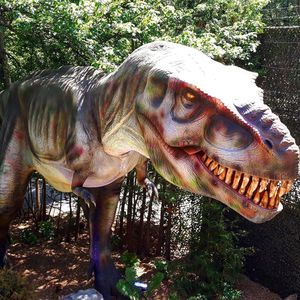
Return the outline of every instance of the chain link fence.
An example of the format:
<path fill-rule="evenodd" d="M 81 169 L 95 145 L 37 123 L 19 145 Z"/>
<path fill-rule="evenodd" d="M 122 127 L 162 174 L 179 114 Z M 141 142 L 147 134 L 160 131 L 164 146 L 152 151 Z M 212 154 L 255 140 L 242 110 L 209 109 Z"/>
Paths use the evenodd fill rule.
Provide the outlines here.
<path fill-rule="evenodd" d="M 257 55 L 261 70 L 261 74 L 258 83 L 264 89 L 265 101 L 288 127 L 300 146 L 299 122 L 300 118 L 300 6 L 300 1 L 272 1 L 265 11 L 265 20 L 268 26 L 261 38 L 261 45 Z M 252 279 L 260 282 L 283 297 L 296 293 L 300 297 L 300 180 L 298 179 L 289 195 L 284 199 L 284 211 L 270 222 L 258 225 L 242 220 L 243 225 L 249 232 L 248 236 L 241 242 L 247 246 L 253 246 L 256 250 L 254 255 L 247 258 L 246 265 L 246 272 Z"/>

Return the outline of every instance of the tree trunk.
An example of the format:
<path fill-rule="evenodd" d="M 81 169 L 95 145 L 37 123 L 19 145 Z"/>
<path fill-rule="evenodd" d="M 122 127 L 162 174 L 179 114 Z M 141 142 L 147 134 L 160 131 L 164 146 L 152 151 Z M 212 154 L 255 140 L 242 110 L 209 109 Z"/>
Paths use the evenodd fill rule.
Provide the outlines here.
<path fill-rule="evenodd" d="M 46 219 L 46 212 L 47 204 L 46 200 L 47 202 L 46 186 L 46 182 L 44 178 L 42 178 L 42 196 L 43 194 L 42 201 L 42 220 L 45 221 Z"/>
<path fill-rule="evenodd" d="M 144 221 L 144 217 L 146 205 L 146 198 L 147 192 L 146 194 L 146 189 L 144 186 L 143 190 L 142 203 L 140 214 L 139 228 L 138 235 L 138 239 L 137 243 L 138 249 L 138 254 L 140 254 L 144 253 L 144 244 L 142 243 L 143 239 L 143 233 Z"/>
<path fill-rule="evenodd" d="M 35 208 L 38 222 L 39 221 L 41 220 L 41 200 L 39 179 L 39 176 L 36 177 L 36 183 L 35 181 L 36 187 L 36 201 Z"/>
<path fill-rule="evenodd" d="M 5 47 L 5 34 L 4 29 L 0 29 L 0 84 L 2 81 L 4 89 L 5 88 L 8 88 L 11 83 L 11 81 L 9 71 L 8 60 Z"/>
<path fill-rule="evenodd" d="M 75 241 L 77 241 L 79 235 L 80 227 L 80 205 L 78 197 L 77 200 L 76 215 L 75 235 L 74 237 Z"/>
<path fill-rule="evenodd" d="M 72 222 L 73 224 L 72 220 L 73 218 L 72 203 L 72 194 L 70 193 L 68 193 L 69 199 L 69 214 L 68 225 L 67 229 L 66 242 L 71 242 Z"/>
<path fill-rule="evenodd" d="M 156 249 L 156 256 L 160 256 L 163 243 L 164 231 L 164 225 L 165 207 L 165 203 L 166 201 L 164 197 L 165 197 L 165 188 L 166 184 L 167 183 L 163 182 L 163 186 L 162 193 L 163 194 L 161 198 L 161 206 L 160 217 L 159 232 L 158 241 Z"/>
<path fill-rule="evenodd" d="M 149 201 L 148 211 L 146 224 L 145 233 L 145 238 L 144 242 L 145 246 L 145 254 L 147 257 L 150 253 L 150 230 L 151 222 L 152 210 L 154 198 L 154 194 L 152 194 Z M 155 172 L 155 176 L 154 181 L 155 186 L 157 185 L 158 179 L 158 174 L 159 173 Z"/>
<path fill-rule="evenodd" d="M 132 173 L 130 173 L 130 179 L 128 188 L 129 188 L 128 200 L 127 209 L 127 225 L 126 242 L 129 250 L 132 251 L 133 247 L 133 235 L 132 212 L 133 197 L 134 189 L 134 174 Z"/>
<path fill-rule="evenodd" d="M 171 259 L 171 238 L 172 220 L 172 211 L 173 209 L 172 204 L 168 203 L 168 211 L 167 220 L 166 237 L 166 248 L 165 255 L 166 259 L 170 261 Z"/>
<path fill-rule="evenodd" d="M 124 244 L 123 243 L 124 224 L 125 207 L 127 194 L 128 192 L 128 187 L 130 179 L 130 175 L 128 175 L 126 179 L 126 183 L 124 189 L 123 196 L 121 202 L 120 217 L 119 232 L 119 236 L 121 240 L 120 248 L 122 249 Z"/>
<path fill-rule="evenodd" d="M 133 200 L 132 217 L 132 222 L 133 226 L 135 225 L 136 215 L 136 211 L 137 201 L 139 200 L 140 196 L 140 191 L 136 190 L 136 177 L 134 177 L 134 181 L 133 188 L 134 186 L 133 193 Z"/>

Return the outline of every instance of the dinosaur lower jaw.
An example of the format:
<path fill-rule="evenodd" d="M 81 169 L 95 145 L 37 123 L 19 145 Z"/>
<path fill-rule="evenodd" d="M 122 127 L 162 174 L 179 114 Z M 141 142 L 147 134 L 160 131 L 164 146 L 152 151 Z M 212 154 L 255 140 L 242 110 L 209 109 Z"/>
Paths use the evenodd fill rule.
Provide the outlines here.
<path fill-rule="evenodd" d="M 283 180 L 281 181 L 263 178 L 236 170 L 232 169 L 233 168 L 223 166 L 216 161 L 206 155 L 203 151 L 200 151 L 191 155 L 196 155 L 197 158 L 205 167 L 208 172 L 241 197 L 245 198 L 257 206 L 270 210 L 277 210 L 279 206 L 281 198 L 283 195 L 289 192 L 292 186 L 293 182 L 292 180 Z"/>

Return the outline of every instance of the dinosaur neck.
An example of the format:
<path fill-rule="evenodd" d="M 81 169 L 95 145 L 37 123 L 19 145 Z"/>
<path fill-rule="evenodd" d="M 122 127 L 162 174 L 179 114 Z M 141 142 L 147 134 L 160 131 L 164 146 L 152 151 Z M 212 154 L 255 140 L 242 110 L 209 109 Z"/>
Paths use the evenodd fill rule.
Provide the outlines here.
<path fill-rule="evenodd" d="M 148 157 L 148 153 L 146 149 L 145 143 L 135 112 L 135 98 L 141 88 L 142 84 L 141 80 L 131 72 L 123 68 L 118 70 L 102 79 L 99 87 L 101 96 L 97 99 L 97 103 L 99 119 L 101 132 L 101 140 L 104 150 L 109 154 L 117 156 L 120 156 L 130 151 L 136 151 L 144 156 Z"/>

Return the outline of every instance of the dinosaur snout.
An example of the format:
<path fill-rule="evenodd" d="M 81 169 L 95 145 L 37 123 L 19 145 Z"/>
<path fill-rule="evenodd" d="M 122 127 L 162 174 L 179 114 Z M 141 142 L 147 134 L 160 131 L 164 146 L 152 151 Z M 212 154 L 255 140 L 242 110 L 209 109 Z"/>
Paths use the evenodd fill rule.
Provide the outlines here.
<path fill-rule="evenodd" d="M 279 177 L 293 179 L 297 178 L 299 174 L 299 148 L 296 144 L 295 140 L 291 135 L 287 127 L 280 121 L 279 117 L 274 114 L 269 107 L 265 105 L 262 105 L 255 109 L 242 112 L 243 118 L 255 128 L 259 134 L 260 144 L 268 151 L 265 155 L 266 159 L 273 165 L 274 172 L 280 174 Z"/>
<path fill-rule="evenodd" d="M 230 151 L 236 151 L 244 149 L 248 147 L 253 141 L 253 137 L 251 133 L 236 122 L 227 117 L 223 115 L 215 115 L 210 118 L 206 127 L 205 132 L 205 138 L 210 144 L 219 149 Z"/>

